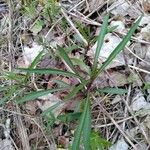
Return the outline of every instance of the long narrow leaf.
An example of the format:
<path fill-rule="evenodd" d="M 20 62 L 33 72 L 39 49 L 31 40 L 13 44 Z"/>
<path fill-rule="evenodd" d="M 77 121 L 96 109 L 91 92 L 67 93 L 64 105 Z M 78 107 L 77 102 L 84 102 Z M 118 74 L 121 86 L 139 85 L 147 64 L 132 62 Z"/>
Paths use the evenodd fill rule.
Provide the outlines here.
<path fill-rule="evenodd" d="M 120 88 L 113 88 L 105 87 L 107 88 L 97 89 L 98 92 L 104 93 L 115 94 L 120 95 L 124 94 L 128 92 L 128 90 Z"/>
<path fill-rule="evenodd" d="M 101 30 L 98 37 L 97 46 L 94 58 L 94 61 L 92 69 L 92 75 L 96 73 L 95 72 L 97 71 L 97 65 L 100 52 L 101 48 L 102 47 L 105 35 L 107 33 L 108 21 L 109 17 L 107 14 L 104 18 L 104 21 L 102 25 Z"/>
<path fill-rule="evenodd" d="M 44 50 L 42 50 L 36 57 L 33 61 L 29 67 L 31 69 L 35 67 L 40 60 L 43 55 Z"/>
<path fill-rule="evenodd" d="M 127 34 L 124 38 L 114 50 L 107 59 L 104 63 L 100 68 L 98 71 L 98 74 L 97 75 L 101 73 L 112 61 L 120 51 L 124 48 L 127 43 L 131 38 L 132 35 L 135 31 L 138 26 L 138 25 L 141 20 L 142 16 L 132 25 L 132 26 L 128 33 Z"/>
<path fill-rule="evenodd" d="M 90 150 L 90 141 L 91 127 L 91 115 L 90 106 L 90 102 L 89 98 L 87 99 L 88 103 L 87 113 L 86 113 L 84 125 L 83 130 L 83 141 L 84 149 L 89 150 Z"/>
<path fill-rule="evenodd" d="M 33 100 L 40 97 L 48 94 L 51 93 L 59 91 L 64 90 L 64 88 L 60 88 L 58 89 L 50 89 L 46 90 L 36 91 L 30 92 L 25 95 L 16 102 L 17 104 L 21 104 L 28 101 Z"/>
<path fill-rule="evenodd" d="M 68 56 L 64 49 L 60 47 L 58 47 L 59 53 L 59 54 L 61 57 L 65 62 L 72 70 L 74 72 L 76 73 L 74 74 L 78 74 L 76 71 L 76 70 L 71 60 Z"/>
<path fill-rule="evenodd" d="M 63 115 L 60 115 L 56 118 L 65 123 L 68 123 L 72 121 L 77 120 L 80 118 L 81 114 L 80 112 L 76 112 L 72 113 L 68 113 Z"/>
<path fill-rule="evenodd" d="M 85 103 L 84 110 L 79 121 L 79 124 L 75 132 L 74 140 L 72 146 L 71 150 L 78 150 L 80 145 L 80 142 L 82 134 L 85 121 L 85 119 L 87 116 L 87 111 L 89 107 L 89 100 L 87 99 L 89 99 L 88 95 Z"/>
<path fill-rule="evenodd" d="M 3 98 L 0 99 L 0 105 L 3 105 L 12 98 L 12 96 L 15 92 L 15 95 L 17 90 L 15 86 L 13 86 L 9 89 L 11 90 L 8 90 L 6 94 L 5 94 Z"/>
<path fill-rule="evenodd" d="M 42 114 L 42 116 L 45 116 L 49 114 L 49 113 L 52 114 L 52 111 L 58 107 L 62 102 L 57 102 L 57 103 L 50 107 L 45 110 Z"/>
<path fill-rule="evenodd" d="M 67 100 L 73 98 L 82 88 L 83 90 L 83 88 L 88 82 L 89 81 L 82 83 L 80 83 L 77 87 L 76 85 L 70 93 L 69 91 L 69 94 L 65 96 L 65 100 Z"/>
<path fill-rule="evenodd" d="M 44 50 L 42 50 L 36 57 L 31 64 L 28 69 L 33 69 L 37 64 L 40 60 L 42 58 Z M 26 77 L 24 82 L 27 82 L 28 79 L 30 74 L 28 73 L 27 72 Z"/>
<path fill-rule="evenodd" d="M 71 77 L 74 77 L 84 80 L 83 78 L 73 73 L 67 71 L 50 68 L 48 69 L 32 69 L 18 68 L 18 70 L 29 73 L 42 74 L 48 74 L 59 75 Z"/>
<path fill-rule="evenodd" d="M 85 64 L 82 59 L 75 58 L 71 58 L 71 59 L 76 66 L 77 64 L 80 68 L 82 70 L 89 74 L 90 74 L 90 67 Z"/>
<path fill-rule="evenodd" d="M 57 80 L 55 79 L 51 82 L 58 84 L 59 87 L 62 87 L 71 86 L 65 82 L 61 80 Z"/>

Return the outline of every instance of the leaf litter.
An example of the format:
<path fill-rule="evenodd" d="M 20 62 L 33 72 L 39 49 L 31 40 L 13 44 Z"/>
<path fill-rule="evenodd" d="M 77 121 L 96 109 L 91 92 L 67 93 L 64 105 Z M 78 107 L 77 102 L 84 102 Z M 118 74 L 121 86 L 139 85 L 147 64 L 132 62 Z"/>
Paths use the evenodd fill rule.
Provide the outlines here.
<path fill-rule="evenodd" d="M 98 78 L 93 85 L 93 88 L 115 87 L 127 89 L 129 93 L 122 96 L 107 93 L 102 95 L 96 94 L 96 98 L 98 97 L 101 104 L 120 126 L 123 132 L 127 133 L 127 137 L 132 137 L 131 142 L 136 143 L 135 145 L 138 149 L 142 148 L 146 149 L 148 147 L 148 143 L 144 142 L 143 132 L 139 131 L 138 124 L 133 118 L 135 114 L 140 124 L 144 126 L 145 133 L 149 134 L 149 117 L 150 113 L 149 110 L 150 104 L 148 98 L 150 94 L 149 88 L 143 89 L 143 83 L 149 83 L 149 75 L 146 74 L 137 69 L 130 68 L 129 65 L 150 71 L 149 65 L 144 63 L 149 61 L 150 56 L 149 37 L 150 20 L 149 16 L 150 4 L 148 0 L 144 1 L 116 1 L 112 0 L 107 2 L 94 0 L 81 2 L 77 0 L 73 1 L 68 1 L 62 0 L 61 5 L 67 10 L 67 14 L 76 28 L 76 21 L 79 20 L 81 21 L 86 20 L 91 21 L 91 24 L 82 23 L 82 25 L 86 30 L 85 34 L 88 34 L 87 26 L 91 27 L 91 32 L 88 36 L 92 36 L 96 37 L 99 30 L 99 26 L 91 25 L 94 21 L 100 25 L 102 16 L 108 11 L 111 15 L 109 22 L 111 28 L 115 27 L 114 30 L 107 34 L 104 40 L 104 43 L 100 52 L 99 65 L 105 62 L 108 57 L 113 50 L 120 42 L 134 20 L 144 12 L 144 15 L 135 34 L 125 47 L 129 48 L 136 55 L 132 55 L 125 48 Z M 18 66 L 21 68 L 28 68 L 43 49 L 46 49 L 42 60 L 37 64 L 39 68 L 59 68 L 66 71 L 67 69 L 64 64 L 60 63 L 56 50 L 58 45 L 66 48 L 70 48 L 69 55 L 72 59 L 82 59 L 85 54 L 87 58 L 79 64 L 77 60 L 74 63 L 78 71 L 84 73 L 82 74 L 90 73 L 88 70 L 92 64 L 91 64 L 97 43 L 95 42 L 91 43 L 85 48 L 82 43 L 82 40 L 66 19 L 62 18 L 63 21 L 58 21 L 62 16 L 60 13 L 56 15 L 56 19 L 51 16 L 48 19 L 48 14 L 39 13 L 40 8 L 37 8 L 35 14 L 38 13 L 36 17 L 33 14 L 31 18 L 25 16 L 26 13 L 21 16 L 26 22 L 21 21 L 16 15 L 15 17 L 16 21 L 20 22 L 14 30 L 13 36 L 14 44 L 13 42 L 14 50 L 13 55 L 18 57 L 13 57 L 13 63 L 18 61 Z M 51 136 L 47 141 L 47 136 L 41 129 L 45 124 L 41 120 L 38 113 L 38 110 L 40 114 L 60 102 L 60 105 L 52 110 L 52 112 L 56 120 L 59 115 L 66 115 L 66 111 L 75 111 L 82 109 L 82 105 L 78 99 L 82 99 L 82 93 L 77 95 L 75 98 L 75 103 L 66 105 L 63 99 L 68 93 L 68 90 L 63 93 L 58 92 L 46 95 L 42 97 L 38 97 L 35 101 L 28 102 L 22 106 L 21 113 L 25 113 L 27 112 L 36 119 L 36 123 L 32 120 L 31 124 L 25 119 L 24 126 L 30 126 L 29 135 L 32 135 L 33 129 L 35 125 L 37 130 L 42 136 L 44 140 L 42 140 L 38 137 L 34 138 L 30 142 L 32 146 L 37 144 L 40 149 L 54 145 L 66 149 L 66 147 L 70 142 L 73 136 L 70 130 L 74 128 L 74 122 L 69 126 L 62 125 L 57 119 L 53 125 L 57 127 L 55 139 Z M 93 129 L 95 130 L 112 143 L 110 150 L 124 149 L 125 150 L 132 147 L 124 138 L 112 121 L 98 106 L 96 102 L 91 105 L 93 117 L 92 121 L 95 126 Z M 45 88 L 51 88 L 59 86 L 63 87 L 65 85 L 63 82 L 73 86 L 79 82 L 68 77 L 62 78 L 61 76 L 57 79 L 55 75 L 51 76 L 42 75 L 38 78 L 35 74 L 34 85 L 29 84 L 26 90 L 29 91 L 37 87 L 36 89 Z M 0 15 L 3 19 L 1 24 L 6 27 L 4 30 L 0 30 L 3 35 L 7 34 L 10 18 L 2 11 L 3 9 L 0 4 Z M 26 29 L 30 30 L 33 36 L 32 40 L 30 39 L 28 44 L 19 42 L 18 41 L 22 40 L 20 29 L 26 30 Z M 3 70 L 8 71 L 10 60 L 6 56 L 9 54 L 2 47 L 0 57 L 4 59 L 3 66 Z M 8 102 L 4 109 L 10 109 L 9 115 L 16 110 L 13 104 Z M 129 107 L 133 111 L 133 114 L 129 111 L 127 106 L 124 104 L 122 99 L 126 99 Z M 72 14 L 80 15 L 84 18 L 74 18 Z M 19 143 L 16 137 L 14 135 L 14 142 Z M 103 128 L 97 128 L 95 127 L 102 124 Z M 72 48 L 69 47 L 77 45 L 79 46 L 73 49 Z M 129 85 L 133 85 L 131 91 L 129 89 Z M 77 40 L 73 41 L 76 33 Z M 83 34 L 85 32 L 77 28 Z M 18 47 L 18 43 L 24 44 Z M 41 1 L 40 7 L 44 6 Z M 6 144 L 11 145 L 10 141 Z M 11 132 L 16 134 L 15 130 Z M 16 34 L 18 34 L 18 38 L 17 40 Z M 138 55 L 142 60 L 138 59 Z M 53 127 L 51 131 L 55 131 Z M 4 80 L 0 81 L 3 84 Z M 36 126 L 39 123 L 41 126 Z M 22 7 L 15 7 L 18 9 Z M 75 8 L 70 11 L 74 6 Z M 49 124 L 50 120 L 46 123 Z M 49 144 L 50 141 L 53 144 Z M 13 120 L 11 123 L 14 124 Z M 5 21 L 7 22 L 5 26 Z M 3 139 L 3 144 L 5 143 Z"/>

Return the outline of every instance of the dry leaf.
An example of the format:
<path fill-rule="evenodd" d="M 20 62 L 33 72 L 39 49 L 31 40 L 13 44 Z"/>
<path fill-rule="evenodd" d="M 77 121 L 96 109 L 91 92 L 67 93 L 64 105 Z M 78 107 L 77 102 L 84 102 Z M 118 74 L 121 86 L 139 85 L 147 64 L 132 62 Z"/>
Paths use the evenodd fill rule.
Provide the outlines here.
<path fill-rule="evenodd" d="M 43 49 L 43 46 L 42 45 L 38 45 L 38 44 L 34 42 L 33 41 L 32 46 L 31 48 L 27 46 L 25 47 L 24 48 L 23 54 L 23 58 L 25 62 L 25 66 L 29 66 L 38 55 Z"/>
<path fill-rule="evenodd" d="M 145 150 L 149 147 L 148 146 L 146 143 L 142 142 L 142 143 L 137 144 L 134 146 L 138 149 L 136 150 Z M 133 148 L 132 150 L 134 150 Z"/>
<path fill-rule="evenodd" d="M 36 101 L 30 101 L 25 103 L 26 110 L 27 110 L 29 114 L 34 115 L 36 114 L 37 106 L 37 105 Z"/>
<path fill-rule="evenodd" d="M 132 100 L 132 102 L 131 107 L 133 111 L 138 111 L 142 109 L 144 109 L 148 107 L 150 107 L 150 103 L 147 102 L 144 97 L 143 93 L 138 89 L 136 89 L 134 96 Z"/>
<path fill-rule="evenodd" d="M 103 45 L 100 52 L 99 59 L 100 64 L 105 61 L 106 61 L 106 60 L 114 49 L 116 48 L 121 41 L 122 40 L 121 38 L 116 36 L 111 33 L 109 33 L 105 36 Z M 116 57 L 110 64 L 107 68 L 107 69 L 109 68 L 113 68 L 119 66 L 125 65 L 125 62 L 124 57 L 122 52 L 120 53 L 116 56 Z M 88 53 L 87 55 L 91 57 L 94 57 L 94 54 L 96 50 L 97 45 L 97 41 L 95 44 Z M 129 60 L 129 65 L 132 61 L 133 60 Z"/>
<path fill-rule="evenodd" d="M 40 97 L 38 98 L 42 100 L 38 101 L 37 100 L 38 107 L 43 111 L 44 111 L 49 108 L 57 104 L 58 104 L 58 107 L 57 107 L 52 111 L 55 117 L 57 117 L 63 110 L 65 106 L 65 103 L 61 102 L 63 101 L 61 100 L 56 96 L 50 93 L 50 94 Z"/>
<path fill-rule="evenodd" d="M 136 18 L 142 14 L 138 8 L 138 5 L 135 3 L 131 4 L 129 3 L 125 0 L 119 0 L 115 2 L 108 8 L 111 10 L 112 10 L 111 13 L 116 16 L 118 15 L 120 16 L 124 16 L 128 15 L 132 18 Z"/>
<path fill-rule="evenodd" d="M 109 149 L 110 150 L 128 150 L 128 146 L 129 148 L 128 144 L 123 140 L 125 139 L 120 139 L 122 140 L 118 140 L 116 144 L 112 145 Z"/>
<path fill-rule="evenodd" d="M 120 95 L 116 95 L 115 97 L 111 102 L 112 105 L 117 103 L 121 101 L 122 100 Z"/>
<path fill-rule="evenodd" d="M 18 68 L 27 68 L 28 66 L 25 62 L 24 58 L 23 57 L 19 57 L 17 61 L 17 64 Z"/>
<path fill-rule="evenodd" d="M 143 39 L 147 41 L 150 41 L 150 16 L 148 15 L 144 15 L 141 20 L 140 24 L 139 25 L 141 28 L 140 34 L 138 38 L 141 39 Z"/>
<path fill-rule="evenodd" d="M 14 150 L 14 149 L 12 145 L 10 140 L 9 139 L 5 139 L 1 140 L 0 138 L 0 150 Z"/>
<path fill-rule="evenodd" d="M 98 9 L 99 6 L 103 5 L 105 1 L 103 0 L 90 0 L 89 2 L 89 6 L 90 12 L 94 11 L 94 10 Z"/>
<path fill-rule="evenodd" d="M 110 25 L 112 27 L 117 26 L 115 30 L 116 31 L 120 33 L 125 33 L 126 31 L 125 25 L 124 22 L 120 20 L 121 21 L 117 20 L 119 21 L 112 21 Z"/>
<path fill-rule="evenodd" d="M 150 0 L 143 0 L 143 7 L 145 12 L 150 13 Z"/>
<path fill-rule="evenodd" d="M 139 26 L 145 26 L 150 23 L 150 16 L 148 15 L 144 15 L 141 20 L 139 24 Z"/>
<path fill-rule="evenodd" d="M 133 83 L 134 86 L 141 86 L 142 84 L 142 83 L 138 75 L 136 74 L 131 73 L 129 76 L 126 76 L 124 72 L 120 73 L 122 72 L 114 71 L 109 72 L 108 74 L 104 73 L 101 73 L 98 78 L 94 81 L 93 86 L 94 88 L 95 86 L 101 88 L 110 86 L 108 87 L 116 87 L 114 86 L 120 87 L 130 83 Z"/>
<path fill-rule="evenodd" d="M 149 129 L 150 129 L 150 116 L 148 115 L 143 122 L 143 123 L 145 126 L 146 127 Z"/>

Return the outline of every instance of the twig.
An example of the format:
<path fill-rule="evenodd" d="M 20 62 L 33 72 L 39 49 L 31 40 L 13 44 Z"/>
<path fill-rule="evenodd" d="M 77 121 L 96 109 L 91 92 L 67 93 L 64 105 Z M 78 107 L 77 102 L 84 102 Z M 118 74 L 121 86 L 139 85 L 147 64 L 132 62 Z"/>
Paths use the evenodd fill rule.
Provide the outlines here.
<path fill-rule="evenodd" d="M 81 39 L 83 41 L 86 46 L 88 46 L 88 42 L 86 40 L 81 34 L 75 26 L 71 20 L 68 16 L 64 11 L 62 8 L 61 11 L 65 18 L 71 26 Z"/>
<path fill-rule="evenodd" d="M 9 13 L 8 18 L 9 16 L 9 22 L 8 35 L 8 39 L 7 37 L 8 41 L 8 45 L 9 59 L 10 57 L 9 62 L 9 70 L 11 73 L 12 69 L 12 12 L 13 14 L 12 5 L 12 1 L 10 0 L 8 0 Z M 11 84 L 11 79 L 10 81 L 10 86 Z"/>
<path fill-rule="evenodd" d="M 138 71 L 148 74 L 150 74 L 150 72 L 146 70 L 133 66 L 132 65 L 128 65 L 129 67 Z"/>
<path fill-rule="evenodd" d="M 17 127 L 19 136 L 22 143 L 23 150 L 30 150 L 30 146 L 28 137 L 27 132 L 24 126 L 22 121 L 21 116 L 17 115 L 14 115 L 15 120 Z M 16 106 L 17 108 L 16 107 L 17 111 L 19 111 L 20 114 L 20 110 L 18 106 Z"/>
<path fill-rule="evenodd" d="M 145 138 L 145 139 L 150 146 L 150 142 L 148 138 L 148 137 L 143 129 L 142 125 L 140 124 L 137 118 L 134 114 L 127 102 L 129 100 L 126 100 L 122 99 L 127 108 L 129 112 L 133 117 L 133 118 L 137 124 L 142 133 Z M 131 90 L 131 85 L 130 85 L 128 90 L 127 99 L 129 99 Z"/>
<path fill-rule="evenodd" d="M 128 137 L 126 134 L 126 133 L 123 132 L 123 131 L 118 124 L 111 116 L 100 103 L 97 102 L 97 103 L 104 114 L 109 118 L 110 118 L 110 119 L 112 122 L 120 132 L 129 143 L 135 150 L 137 150 L 137 149 L 133 143 Z"/>
<path fill-rule="evenodd" d="M 109 123 L 107 124 L 99 125 L 95 125 L 92 127 L 101 128 L 106 127 L 114 125 L 114 123 Z M 133 116 L 129 116 L 131 117 L 128 117 L 124 119 L 117 121 L 115 122 L 118 124 L 128 120 L 133 119 Z"/>
<path fill-rule="evenodd" d="M 65 17 L 63 16 L 57 20 L 54 24 L 53 26 L 52 24 L 52 26 L 49 30 L 45 36 L 46 39 L 49 34 L 53 29 L 56 25 L 58 22 L 59 24 L 59 20 L 60 21 Z M 76 8 L 78 6 L 84 2 L 86 0 L 83 0 L 69 10 L 69 12 L 70 12 Z"/>

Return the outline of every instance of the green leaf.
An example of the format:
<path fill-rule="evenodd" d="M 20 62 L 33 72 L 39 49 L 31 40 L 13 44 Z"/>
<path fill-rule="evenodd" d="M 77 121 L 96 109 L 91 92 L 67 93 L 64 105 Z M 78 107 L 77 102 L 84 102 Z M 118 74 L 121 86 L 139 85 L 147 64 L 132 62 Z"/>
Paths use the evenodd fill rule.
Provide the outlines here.
<path fill-rule="evenodd" d="M 146 82 L 144 82 L 144 85 L 143 90 L 145 90 L 150 89 L 150 84 Z"/>
<path fill-rule="evenodd" d="M 88 41 L 90 40 L 90 37 L 88 33 L 88 27 L 84 28 L 80 22 L 76 22 L 76 24 L 80 33 L 81 33 L 84 38 Z"/>
<path fill-rule="evenodd" d="M 76 66 L 77 64 L 80 68 L 82 70 L 89 74 L 90 74 L 90 70 L 89 66 L 88 66 L 84 63 L 82 59 L 75 58 L 71 58 L 71 59 Z"/>
<path fill-rule="evenodd" d="M 105 87 L 107 88 L 97 89 L 98 92 L 104 93 L 115 94 L 120 95 L 124 94 L 128 92 L 128 90 L 120 88 L 113 88 Z"/>
<path fill-rule="evenodd" d="M 117 30 L 118 25 L 114 26 L 113 26 L 107 29 L 107 33 L 113 32 L 116 28 Z"/>
<path fill-rule="evenodd" d="M 89 121 L 87 120 L 86 119 L 86 118 L 89 113 L 88 110 L 89 112 L 89 104 L 90 106 L 89 101 L 89 96 L 88 94 L 85 104 L 84 109 L 79 121 L 79 124 L 75 132 L 75 134 L 71 150 L 78 150 L 80 145 L 80 142 L 84 126 L 87 128 L 89 125 L 87 126 L 85 125 L 85 121 Z M 88 124 L 90 123 L 88 122 L 87 122 Z M 89 132 L 91 131 L 86 131 Z"/>
<path fill-rule="evenodd" d="M 42 50 L 36 57 L 33 61 L 29 67 L 31 69 L 35 67 L 40 60 L 43 55 L 44 50 Z"/>
<path fill-rule="evenodd" d="M 108 22 L 109 17 L 107 14 L 104 18 L 103 24 L 102 25 L 101 30 L 98 37 L 97 46 L 95 54 L 94 59 L 92 70 L 92 76 L 96 73 L 97 69 L 98 60 L 101 48 L 103 44 L 104 38 L 107 32 Z"/>
<path fill-rule="evenodd" d="M 33 35 L 37 35 L 39 31 L 40 32 L 42 29 L 44 24 L 42 20 L 39 19 L 35 21 L 33 26 L 30 30 L 35 34 Z"/>
<path fill-rule="evenodd" d="M 0 105 L 4 105 L 5 103 L 11 99 L 12 99 L 13 94 L 16 94 L 17 90 L 17 87 L 14 85 L 9 88 L 7 86 L 7 92 L 8 93 L 4 94 L 3 98 L 0 99 Z"/>
<path fill-rule="evenodd" d="M 111 143 L 104 139 L 99 136 L 97 132 L 92 131 L 90 137 L 90 142 L 91 150 L 104 150 L 110 147 L 111 145 Z"/>
<path fill-rule="evenodd" d="M 36 57 L 31 64 L 28 69 L 33 69 L 37 64 L 40 60 L 43 55 L 44 50 L 42 50 Z M 29 77 L 29 72 L 28 74 L 27 72 L 26 77 L 24 81 L 26 83 Z"/>
<path fill-rule="evenodd" d="M 80 90 L 84 88 L 84 87 L 87 83 L 88 82 L 83 83 L 85 84 L 81 83 L 73 88 L 74 89 L 70 92 L 68 93 L 70 94 L 66 95 L 64 99 L 67 100 L 73 98 Z"/>
<path fill-rule="evenodd" d="M 65 47 L 66 53 L 68 53 L 75 49 L 78 49 L 80 47 L 77 45 L 72 45 L 70 46 L 66 48 Z"/>
<path fill-rule="evenodd" d="M 73 77 L 80 78 L 78 79 L 85 80 L 83 78 L 78 75 L 67 71 L 50 68 L 48 69 L 32 69 L 18 68 L 18 70 L 29 73 L 42 74 L 47 74 L 60 75 L 64 76 Z"/>
<path fill-rule="evenodd" d="M 73 113 L 69 113 L 62 115 L 60 115 L 56 118 L 65 123 L 68 123 L 72 121 L 77 120 L 80 118 L 81 114 L 80 112 L 77 112 Z"/>
<path fill-rule="evenodd" d="M 88 98 L 87 101 L 89 101 L 88 104 L 87 112 L 84 124 L 83 131 L 83 141 L 84 149 L 89 150 L 90 150 L 90 141 L 91 127 L 91 115 L 90 106 L 90 102 Z"/>
<path fill-rule="evenodd" d="M 64 60 L 67 65 L 71 68 L 73 72 L 79 76 L 79 75 L 74 66 L 71 60 L 68 56 L 64 49 L 60 47 L 58 47 L 60 57 Z"/>
<path fill-rule="evenodd" d="M 57 80 L 55 79 L 51 82 L 58 84 L 59 87 L 64 87 L 71 86 L 65 82 L 61 80 Z"/>
<path fill-rule="evenodd" d="M 63 90 L 66 88 L 60 88 L 58 89 L 50 89 L 46 90 L 36 91 L 30 92 L 25 95 L 17 101 L 17 104 L 21 104 L 28 101 L 33 100 L 40 97 L 48 94 L 51 93 Z"/>
<path fill-rule="evenodd" d="M 26 77 L 25 75 L 14 73 L 16 72 L 4 72 L 4 78 L 7 80 L 13 80 L 17 82 L 18 83 L 22 84 L 24 80 Z"/>
<path fill-rule="evenodd" d="M 125 37 L 124 38 L 114 50 L 103 64 L 98 71 L 98 74 L 96 75 L 99 75 L 112 61 L 120 51 L 124 48 L 127 43 L 131 38 L 132 35 L 135 31 L 138 26 L 138 25 L 141 20 L 142 16 L 132 25 L 132 26 Z"/>
<path fill-rule="evenodd" d="M 57 102 L 57 103 L 45 110 L 42 114 L 42 116 L 44 116 L 50 113 L 52 113 L 52 111 L 58 107 L 62 102 Z"/>

